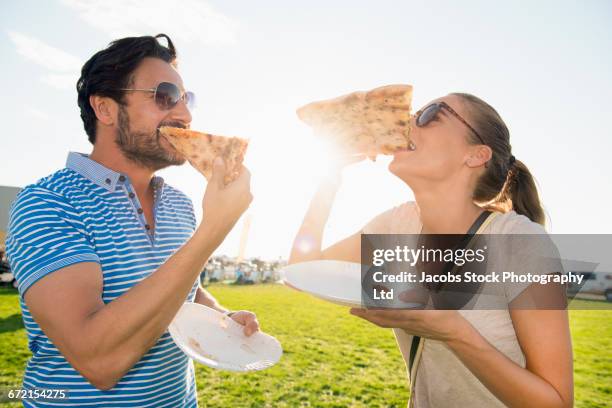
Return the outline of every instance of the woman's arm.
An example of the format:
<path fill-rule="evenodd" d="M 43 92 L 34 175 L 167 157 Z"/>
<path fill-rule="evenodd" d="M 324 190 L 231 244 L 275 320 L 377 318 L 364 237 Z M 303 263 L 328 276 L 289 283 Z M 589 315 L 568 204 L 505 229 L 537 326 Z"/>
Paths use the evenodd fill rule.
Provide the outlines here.
<path fill-rule="evenodd" d="M 411 334 L 444 342 L 491 393 L 509 407 L 573 407 L 573 370 L 572 349 L 567 310 L 544 310 L 528 309 L 523 306 L 534 296 L 552 298 L 559 296 L 559 288 L 552 286 L 542 287 L 537 284 L 530 286 L 510 304 L 510 314 L 517 338 L 526 360 L 526 368 L 521 367 L 493 346 L 463 317 L 455 310 L 378 310 L 352 309 L 351 313 L 383 327 L 400 328 Z"/>
<path fill-rule="evenodd" d="M 520 367 L 494 347 L 473 327 L 464 329 L 462 333 L 446 343 L 464 364 L 497 398 L 510 407 L 573 407 L 573 381 L 572 352 L 567 310 L 512 310 L 511 316 L 518 340 L 526 359 L 526 369 Z"/>
<path fill-rule="evenodd" d="M 331 177 L 320 184 L 311 202 L 298 232 L 294 240 L 288 263 L 290 264 L 322 259 L 341 260 L 352 262 L 360 262 L 361 230 L 323 250 L 322 246 L 323 230 L 328 220 L 335 197 L 341 182 L 340 169 L 346 165 L 363 159 L 362 155 L 347 160 L 336 169 L 337 174 Z"/>
<path fill-rule="evenodd" d="M 562 285 L 551 284 L 547 285 L 532 284 L 528 287 L 509 304 L 510 314 L 516 335 L 526 360 L 526 368 L 519 367 L 495 349 L 478 332 L 454 342 L 448 342 L 450 346 L 464 363 L 492 393 L 509 406 L 562 407 L 573 407 L 573 364 L 571 338 L 569 327 L 565 289 Z M 492 372 L 485 366 L 493 366 L 497 369 Z M 507 363 L 496 363 L 502 357 Z M 466 342 L 471 342 L 474 346 L 466 347 Z"/>

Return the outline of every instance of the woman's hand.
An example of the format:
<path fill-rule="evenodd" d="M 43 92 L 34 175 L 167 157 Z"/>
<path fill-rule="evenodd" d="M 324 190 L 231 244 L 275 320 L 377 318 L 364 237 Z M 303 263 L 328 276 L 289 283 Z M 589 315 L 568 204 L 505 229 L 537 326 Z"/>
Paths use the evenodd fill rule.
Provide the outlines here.
<path fill-rule="evenodd" d="M 428 310 L 406 309 L 366 309 L 352 308 L 349 313 L 369 321 L 381 327 L 402 329 L 409 334 L 420 336 L 425 338 L 447 342 L 455 340 L 460 337 L 468 331 L 475 330 L 467 320 L 456 311 L 452 310 Z"/>
<path fill-rule="evenodd" d="M 366 159 L 366 155 L 362 154 L 344 154 L 334 157 L 328 166 L 331 173 L 335 174 L 340 175 L 343 169 L 351 165 L 362 161 Z"/>

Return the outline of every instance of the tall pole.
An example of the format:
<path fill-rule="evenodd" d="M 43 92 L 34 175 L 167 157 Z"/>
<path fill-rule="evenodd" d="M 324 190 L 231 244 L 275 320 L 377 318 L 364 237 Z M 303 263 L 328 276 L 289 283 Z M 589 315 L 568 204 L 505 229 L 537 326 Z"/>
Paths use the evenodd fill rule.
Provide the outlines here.
<path fill-rule="evenodd" d="M 235 262 L 239 263 L 243 261 L 246 249 L 247 242 L 252 219 L 252 215 L 249 211 L 249 213 L 245 214 L 241 235 L 238 254 L 237 261 Z"/>

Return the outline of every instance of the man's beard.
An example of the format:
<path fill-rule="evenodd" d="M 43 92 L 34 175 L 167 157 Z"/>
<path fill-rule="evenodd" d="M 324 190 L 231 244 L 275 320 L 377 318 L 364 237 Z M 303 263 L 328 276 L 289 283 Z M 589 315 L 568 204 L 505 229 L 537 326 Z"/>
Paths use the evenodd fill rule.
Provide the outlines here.
<path fill-rule="evenodd" d="M 119 106 L 117 135 L 115 141 L 121 151 L 127 159 L 144 167 L 155 171 L 173 165 L 180 165 L 185 162 L 185 158 L 179 155 L 172 147 L 170 152 L 160 144 L 161 137 L 157 128 L 153 133 L 138 131 L 130 131 L 130 122 L 128 113 L 124 106 Z M 184 124 L 176 122 L 162 122 L 159 126 L 171 126 L 185 128 Z"/>

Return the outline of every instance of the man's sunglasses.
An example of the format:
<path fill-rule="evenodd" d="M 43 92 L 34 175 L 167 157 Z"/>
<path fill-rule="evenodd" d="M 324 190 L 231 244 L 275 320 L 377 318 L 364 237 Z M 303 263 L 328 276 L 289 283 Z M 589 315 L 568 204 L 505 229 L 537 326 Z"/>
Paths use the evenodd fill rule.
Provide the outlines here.
<path fill-rule="evenodd" d="M 195 109 L 196 102 L 195 93 L 188 91 L 182 94 L 177 85 L 167 82 L 161 82 L 154 88 L 147 89 L 137 88 L 124 88 L 118 89 L 124 91 L 137 91 L 150 92 L 154 93 L 154 99 L 158 107 L 163 110 L 170 110 L 176 106 L 180 100 L 184 101 L 189 110 Z"/>
<path fill-rule="evenodd" d="M 484 145 L 486 145 L 485 141 L 471 125 L 464 119 L 453 109 L 449 105 L 444 102 L 438 102 L 429 105 L 422 109 L 415 114 L 416 120 L 415 122 L 418 127 L 423 127 L 430 123 L 443 108 L 454 116 L 470 129 L 478 138 L 480 142 Z"/>

